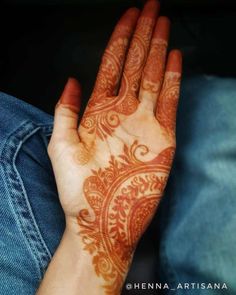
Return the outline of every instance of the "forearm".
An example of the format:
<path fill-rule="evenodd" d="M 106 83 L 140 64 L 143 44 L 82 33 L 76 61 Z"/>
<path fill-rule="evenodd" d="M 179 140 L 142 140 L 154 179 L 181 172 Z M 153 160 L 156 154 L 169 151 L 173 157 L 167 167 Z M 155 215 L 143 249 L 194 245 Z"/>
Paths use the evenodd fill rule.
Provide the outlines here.
<path fill-rule="evenodd" d="M 90 295 L 108 294 L 103 286 L 115 284 L 118 282 L 111 281 L 109 282 L 98 276 L 95 271 L 91 255 L 87 251 L 83 250 L 83 246 L 80 241 L 78 234 L 73 233 L 67 229 L 64 234 L 59 246 L 50 263 L 36 295 L 65 295 L 63 294 L 71 295 L 83 295 L 92 294 Z M 121 290 L 125 277 L 119 282 Z M 117 295 L 121 292 L 119 291 L 113 295 Z"/>

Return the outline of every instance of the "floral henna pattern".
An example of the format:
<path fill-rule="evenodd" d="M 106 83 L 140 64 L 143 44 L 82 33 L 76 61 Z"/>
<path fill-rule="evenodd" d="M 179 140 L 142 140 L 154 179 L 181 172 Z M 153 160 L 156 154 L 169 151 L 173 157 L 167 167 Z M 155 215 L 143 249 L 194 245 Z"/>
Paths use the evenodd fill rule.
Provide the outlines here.
<path fill-rule="evenodd" d="M 96 133 L 101 140 L 105 140 L 108 135 L 111 136 L 114 131 L 120 124 L 120 115 L 128 116 L 135 112 L 138 106 L 137 94 L 139 90 L 139 85 L 141 77 L 141 73 L 147 57 L 148 51 L 148 44 L 151 32 L 153 19 L 142 17 L 138 23 L 139 29 L 134 35 L 127 58 L 120 90 L 118 96 L 115 96 L 117 89 L 113 90 L 113 85 L 117 85 L 118 89 L 119 77 L 116 72 L 121 73 L 123 66 L 122 60 L 124 60 L 125 48 L 127 47 L 128 39 L 123 37 L 124 31 L 124 26 L 122 29 L 122 33 L 116 35 L 109 43 L 104 55 L 102 61 L 95 87 L 83 117 L 80 125 L 85 128 L 89 134 Z"/>
<path fill-rule="evenodd" d="M 163 80 L 163 76 L 165 65 L 163 62 L 165 59 L 167 47 L 167 41 L 162 39 L 153 39 L 152 41 L 152 45 L 149 53 L 148 60 L 143 72 L 143 76 L 146 78 L 142 80 L 142 89 L 154 93 L 158 94 L 160 90 L 161 83 Z"/>
<path fill-rule="evenodd" d="M 125 47 L 128 40 L 120 37 L 111 44 L 108 47 L 103 58 L 103 64 L 102 68 L 99 72 L 98 79 L 96 83 L 95 89 L 89 102 L 84 115 L 82 119 L 81 125 L 91 134 L 96 133 L 100 139 L 104 140 L 107 136 L 112 134 L 115 128 L 119 126 L 120 122 L 120 114 L 128 115 L 133 113 L 137 108 L 137 100 L 133 97 L 130 96 L 121 98 L 117 96 L 112 96 L 108 97 L 107 93 L 110 93 L 112 86 L 117 83 L 114 79 L 116 79 L 116 75 L 113 74 L 114 72 L 123 70 L 121 66 L 120 68 L 121 61 L 123 57 L 121 55 L 124 50 L 120 47 Z M 119 57 L 119 60 L 116 58 Z"/>
<path fill-rule="evenodd" d="M 93 92 L 90 100 L 88 104 L 90 111 L 98 108 L 105 105 L 103 104 L 107 102 L 107 97 L 111 96 L 116 94 L 116 89 L 114 89 L 114 85 L 118 85 L 120 73 L 121 73 L 123 65 L 123 61 L 128 42 L 130 42 L 126 36 L 130 34 L 130 28 L 123 26 L 116 29 L 116 33 L 109 43 L 104 53 Z"/>
<path fill-rule="evenodd" d="M 124 95 L 129 91 L 133 96 L 137 96 L 139 90 L 139 86 L 141 78 L 141 74 L 147 58 L 149 48 L 148 43 L 149 45 L 150 36 L 152 33 L 153 24 L 154 24 L 153 20 L 149 18 L 143 17 L 138 24 L 138 29 L 134 35 L 130 49 L 127 57 L 127 61 L 124 69 L 124 73 L 123 82 L 121 86 L 121 94 Z"/>
<path fill-rule="evenodd" d="M 151 221 L 164 190 L 167 180 L 174 154 L 174 148 L 170 147 L 161 152 L 157 157 L 150 161 L 143 162 L 142 158 L 149 153 L 148 147 L 135 141 L 129 149 L 125 144 L 123 154 L 116 158 L 111 156 L 108 167 L 96 171 L 92 170 L 92 176 L 88 177 L 84 184 L 84 194 L 91 210 L 84 209 L 80 210 L 77 219 L 80 229 L 79 233 L 85 246 L 84 247 L 93 257 L 92 261 L 97 275 L 103 278 L 105 282 L 104 286 L 106 293 L 112 295 L 119 294 L 126 272 L 139 239 Z"/>
<path fill-rule="evenodd" d="M 175 130 L 175 126 L 176 120 L 175 120 L 179 94 L 180 82 L 181 77 L 180 73 L 174 72 L 166 72 L 164 82 L 162 87 L 162 91 L 160 97 L 157 102 L 157 110 L 158 108 L 157 118 L 160 124 L 168 131 L 170 135 L 174 135 Z"/>

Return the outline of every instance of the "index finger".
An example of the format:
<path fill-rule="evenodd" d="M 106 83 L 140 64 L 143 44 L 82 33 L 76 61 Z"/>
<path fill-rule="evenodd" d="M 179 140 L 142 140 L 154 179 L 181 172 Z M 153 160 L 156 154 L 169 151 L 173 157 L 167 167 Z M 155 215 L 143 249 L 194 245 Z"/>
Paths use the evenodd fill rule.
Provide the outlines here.
<path fill-rule="evenodd" d="M 121 18 L 117 24 L 114 30 L 103 55 L 101 63 L 91 98 L 92 102 L 98 101 L 101 96 L 104 102 L 104 97 L 115 96 L 116 92 L 124 62 L 127 49 L 129 44 L 129 40 L 132 34 L 136 24 L 139 14 L 139 10 L 136 8 L 129 8 Z"/>

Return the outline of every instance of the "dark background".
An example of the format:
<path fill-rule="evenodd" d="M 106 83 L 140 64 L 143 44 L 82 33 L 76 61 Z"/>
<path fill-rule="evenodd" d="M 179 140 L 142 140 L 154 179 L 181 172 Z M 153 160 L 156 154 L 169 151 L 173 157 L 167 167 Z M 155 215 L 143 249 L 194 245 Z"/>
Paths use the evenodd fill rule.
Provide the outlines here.
<path fill-rule="evenodd" d="M 84 105 L 89 97 L 96 75 L 100 59 L 108 39 L 116 22 L 127 7 L 133 6 L 142 7 L 143 1 L 136 1 L 112 0 L 108 1 L 62 0 L 47 1 L 43 0 L 4 0 L 0 6 L 0 34 L 1 38 L 0 55 L 0 90 L 20 98 L 52 114 L 54 106 L 69 76 L 75 76 L 82 84 Z M 236 62 L 234 57 L 236 53 L 235 28 L 235 1 L 223 0 L 167 0 L 162 2 L 161 14 L 170 16 L 173 25 L 170 46 L 182 49 L 184 56 L 184 70 L 185 74 L 201 72 L 220 75 L 235 75 Z"/>
<path fill-rule="evenodd" d="M 55 1 L 31 0 L 6 0 L 1 2 L 0 11 L 0 34 L 1 38 L 0 53 L 0 90 L 24 100 L 40 108 L 49 113 L 53 114 L 54 106 L 69 76 L 74 76 L 80 80 L 83 90 L 83 104 L 86 104 L 92 89 L 98 68 L 101 56 L 114 26 L 124 10 L 131 6 L 142 7 L 143 1 L 103 1 L 59 0 Z M 235 35 L 236 27 L 235 22 L 236 18 L 235 1 L 214 0 L 167 0 L 162 2 L 161 14 L 170 16 L 173 25 L 170 43 L 170 48 L 180 48 L 184 56 L 184 80 L 189 76 L 200 74 L 207 74 L 221 76 L 236 76 L 236 40 Z M 132 282 L 158 281 L 155 277 L 158 271 L 155 267 L 158 263 L 158 220 L 157 216 L 139 245 L 130 274 L 127 281 Z M 123 294 L 145 294 L 144 291 L 124 291 Z"/>

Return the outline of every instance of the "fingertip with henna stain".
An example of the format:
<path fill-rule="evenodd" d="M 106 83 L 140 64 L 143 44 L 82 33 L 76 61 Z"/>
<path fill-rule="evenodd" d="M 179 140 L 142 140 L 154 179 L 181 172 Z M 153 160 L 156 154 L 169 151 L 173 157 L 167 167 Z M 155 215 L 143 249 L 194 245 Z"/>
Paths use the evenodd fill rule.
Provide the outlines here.
<path fill-rule="evenodd" d="M 140 10 L 139 9 L 135 7 L 131 7 L 124 13 L 120 19 L 118 24 L 120 25 L 129 26 L 127 27 L 131 26 L 133 27 L 135 25 L 138 18 L 140 14 Z"/>
<path fill-rule="evenodd" d="M 145 4 L 142 11 L 141 15 L 142 17 L 146 17 L 155 18 L 157 15 L 159 11 L 160 7 L 160 5 L 158 1 L 154 0 L 148 0 Z"/>
<path fill-rule="evenodd" d="M 182 54 L 180 50 L 174 49 L 169 54 L 166 69 L 167 72 L 172 72 L 181 73 L 182 71 Z"/>
<path fill-rule="evenodd" d="M 164 39 L 162 40 L 168 41 L 170 32 L 170 29 L 171 23 L 168 17 L 162 16 L 160 16 L 157 21 L 153 37 L 159 39 Z"/>
<path fill-rule="evenodd" d="M 78 109 L 80 109 L 81 101 L 81 86 L 77 79 L 70 77 L 67 82 L 63 91 L 62 95 L 60 99 L 60 103 L 63 104 L 67 104 L 75 107 Z"/>

